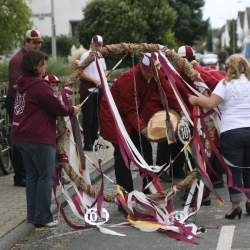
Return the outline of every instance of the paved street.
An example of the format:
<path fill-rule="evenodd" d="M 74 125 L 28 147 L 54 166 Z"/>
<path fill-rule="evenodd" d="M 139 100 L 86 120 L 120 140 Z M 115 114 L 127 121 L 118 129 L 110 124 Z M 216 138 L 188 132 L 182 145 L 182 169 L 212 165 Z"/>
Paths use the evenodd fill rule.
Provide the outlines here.
<path fill-rule="evenodd" d="M 225 205 L 219 208 L 212 196 L 212 205 L 207 207 L 202 207 L 197 216 L 192 218 L 189 222 L 193 222 L 197 225 L 207 228 L 207 232 L 200 235 L 199 245 L 192 245 L 171 239 L 167 237 L 162 233 L 157 232 L 153 233 L 145 233 L 133 228 L 129 226 L 111 228 L 117 232 L 126 234 L 126 237 L 122 237 L 106 235 L 101 233 L 96 228 L 85 230 L 73 231 L 66 225 L 61 217 L 59 217 L 60 223 L 58 227 L 54 229 L 38 230 L 33 230 L 31 234 L 16 244 L 13 250 L 23 249 L 47 249 L 60 250 L 69 249 L 76 250 L 80 249 L 93 250 L 102 250 L 107 249 L 111 250 L 120 249 L 136 249 L 140 250 L 147 249 L 171 249 L 175 250 L 180 249 L 202 249 L 206 250 L 211 249 L 215 249 L 219 250 L 224 249 L 242 250 L 250 249 L 249 242 L 250 217 L 244 214 L 242 219 L 229 221 L 224 219 L 224 215 L 229 208 L 229 201 L 226 189 L 225 188 L 217 190 L 225 199 Z M 115 205 L 104 203 L 110 214 L 109 226 L 115 224 L 126 221 L 122 214 L 118 212 Z M 114 189 L 114 185 L 105 180 L 105 187 L 106 193 Z M 175 203 L 177 207 L 181 206 L 180 192 L 175 198 Z M 134 175 L 138 188 L 141 184 L 135 173 Z M 114 180 L 114 173 L 113 170 L 107 175 Z M 72 214 L 68 209 L 68 214 Z"/>

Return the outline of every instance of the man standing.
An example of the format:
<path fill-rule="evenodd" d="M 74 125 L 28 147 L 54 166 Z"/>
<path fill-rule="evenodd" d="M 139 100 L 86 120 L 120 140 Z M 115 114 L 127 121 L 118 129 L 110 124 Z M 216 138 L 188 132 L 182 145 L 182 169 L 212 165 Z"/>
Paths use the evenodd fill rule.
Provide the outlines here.
<path fill-rule="evenodd" d="M 85 103 L 82 107 L 82 113 L 83 117 L 82 119 L 82 123 L 84 138 L 84 150 L 92 150 L 94 142 L 97 139 L 98 135 L 99 124 L 98 119 L 98 113 L 100 97 L 101 93 L 100 92 L 100 86 L 101 82 L 95 61 L 93 61 L 84 69 L 81 76 L 80 85 L 80 97 L 81 103 L 87 96 L 88 98 Z M 96 35 L 92 37 L 90 45 L 90 49 L 84 53 L 82 55 L 80 59 L 80 64 L 92 53 L 97 53 L 98 57 L 99 64 L 100 64 L 104 71 L 106 71 L 106 64 L 104 59 L 99 52 L 103 45 L 103 39 L 100 35 Z"/>
<path fill-rule="evenodd" d="M 33 50 L 40 50 L 43 41 L 39 31 L 35 29 L 31 29 L 26 32 L 25 40 L 24 41 L 23 46 L 11 59 L 9 63 L 9 82 L 7 94 L 7 101 L 6 105 L 9 118 L 11 123 L 12 121 L 14 104 L 15 100 L 16 92 L 16 81 L 21 77 L 22 73 L 21 64 L 24 56 L 28 51 Z M 14 186 L 25 186 L 25 170 L 22 161 L 21 156 L 17 149 L 13 145 L 12 150 L 12 162 L 14 170 L 15 175 L 14 176 Z"/>

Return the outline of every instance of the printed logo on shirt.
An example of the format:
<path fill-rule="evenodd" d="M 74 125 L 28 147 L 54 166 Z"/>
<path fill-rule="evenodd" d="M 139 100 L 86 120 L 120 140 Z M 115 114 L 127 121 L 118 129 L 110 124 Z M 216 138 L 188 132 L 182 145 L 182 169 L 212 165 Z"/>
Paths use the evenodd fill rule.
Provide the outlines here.
<path fill-rule="evenodd" d="M 17 93 L 15 100 L 14 110 L 14 114 L 18 116 L 19 115 L 23 113 L 24 112 L 25 104 L 25 97 L 26 93 L 23 94 Z"/>

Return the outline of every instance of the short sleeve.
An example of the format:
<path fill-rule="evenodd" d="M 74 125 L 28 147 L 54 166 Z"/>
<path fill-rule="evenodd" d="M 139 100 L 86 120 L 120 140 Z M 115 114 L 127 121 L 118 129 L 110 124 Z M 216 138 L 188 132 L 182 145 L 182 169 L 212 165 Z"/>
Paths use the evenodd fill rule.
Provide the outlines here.
<path fill-rule="evenodd" d="M 222 98 L 223 99 L 225 99 L 226 85 L 222 82 L 224 82 L 224 79 L 220 81 L 217 85 L 212 93 Z"/>
<path fill-rule="evenodd" d="M 89 51 L 88 51 L 84 53 L 83 53 L 80 58 L 80 63 L 83 63 L 86 58 L 88 57 L 89 53 Z"/>
<path fill-rule="evenodd" d="M 106 63 L 104 58 L 103 57 L 101 61 L 103 69 L 105 72 L 107 70 Z"/>

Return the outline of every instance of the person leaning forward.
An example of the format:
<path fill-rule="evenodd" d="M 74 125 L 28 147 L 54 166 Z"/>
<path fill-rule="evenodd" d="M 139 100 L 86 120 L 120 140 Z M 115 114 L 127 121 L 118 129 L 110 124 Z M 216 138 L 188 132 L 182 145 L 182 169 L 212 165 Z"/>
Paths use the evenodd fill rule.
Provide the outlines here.
<path fill-rule="evenodd" d="M 160 69 L 160 64 L 157 53 L 146 53 L 141 62 L 125 72 L 113 82 L 110 90 L 127 131 L 135 145 L 143 156 L 146 162 L 151 166 L 153 162 L 152 157 L 152 150 L 151 145 L 146 136 L 146 129 L 148 122 L 154 113 L 163 109 L 159 95 L 157 83 L 154 77 L 153 67 L 156 67 L 158 72 L 160 81 L 163 89 L 168 99 L 170 107 L 175 109 L 179 109 L 179 106 L 175 98 L 172 90 L 167 80 L 163 75 Z M 130 169 L 126 167 L 119 148 L 115 124 L 106 97 L 103 95 L 100 108 L 100 133 L 103 138 L 111 142 L 114 147 L 114 157 L 115 161 L 114 165 L 117 184 L 123 187 L 126 191 L 131 192 L 134 188 Z M 148 178 L 146 176 L 143 180 L 144 189 L 148 182 Z M 178 107 L 173 107 L 174 104 Z"/>

